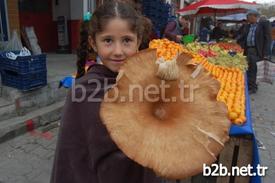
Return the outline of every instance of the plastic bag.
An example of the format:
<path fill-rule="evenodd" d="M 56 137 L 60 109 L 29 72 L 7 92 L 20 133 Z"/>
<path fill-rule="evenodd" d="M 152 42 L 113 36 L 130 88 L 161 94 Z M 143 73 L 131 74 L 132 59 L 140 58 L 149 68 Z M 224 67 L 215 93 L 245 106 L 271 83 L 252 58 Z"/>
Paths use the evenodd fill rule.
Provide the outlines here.
<path fill-rule="evenodd" d="M 264 81 L 264 77 L 265 65 L 265 61 L 263 60 L 258 62 L 257 63 L 257 82 L 263 82 Z"/>
<path fill-rule="evenodd" d="M 6 52 L 5 56 L 7 56 L 5 57 L 11 60 L 16 60 L 18 56 L 22 57 L 27 56 L 31 56 L 31 53 L 27 48 L 23 47 L 18 54 L 10 51 L 11 52 Z"/>
<path fill-rule="evenodd" d="M 257 62 L 257 82 L 267 82 L 265 83 L 273 84 L 273 83 L 275 79 L 275 63 L 268 60 L 264 60 Z"/>
<path fill-rule="evenodd" d="M 25 27 L 25 31 L 29 41 L 31 48 L 31 52 L 32 50 L 33 55 L 38 55 L 42 53 L 42 51 L 38 43 L 38 40 L 33 27 Z"/>
<path fill-rule="evenodd" d="M 23 48 L 21 40 L 18 35 L 16 31 L 17 30 L 13 30 L 12 36 L 10 41 L 8 43 L 5 49 L 5 51 L 10 51 L 21 50 Z"/>
<path fill-rule="evenodd" d="M 33 27 L 25 27 L 25 31 L 28 38 L 31 39 L 37 40 L 37 36 L 36 35 Z"/>
<path fill-rule="evenodd" d="M 266 66 L 265 70 L 266 80 L 270 82 L 272 84 L 274 82 L 275 78 L 275 62 L 267 61 L 266 62 Z"/>

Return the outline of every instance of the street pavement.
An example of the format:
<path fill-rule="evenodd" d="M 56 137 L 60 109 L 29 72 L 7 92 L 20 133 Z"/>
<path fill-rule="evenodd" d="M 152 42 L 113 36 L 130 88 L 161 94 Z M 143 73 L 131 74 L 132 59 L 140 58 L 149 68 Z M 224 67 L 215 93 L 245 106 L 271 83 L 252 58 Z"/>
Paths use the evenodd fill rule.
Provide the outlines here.
<path fill-rule="evenodd" d="M 252 119 L 255 132 L 257 139 L 263 144 L 259 146 L 263 146 L 259 150 L 260 155 L 261 165 L 269 167 L 267 174 L 263 179 L 263 183 L 275 183 L 275 83 L 272 85 L 264 83 L 260 83 L 258 93 L 251 95 L 251 107 Z"/>
<path fill-rule="evenodd" d="M 20 136 L 4 143 L 0 144 L 0 183 L 49 183 L 57 136 L 58 128 L 54 128 L 47 133 L 42 134 L 41 132 L 37 131 Z M 254 129 L 255 129 L 256 136 L 262 144 L 260 151 L 261 165 L 270 167 L 267 174 L 263 179 L 262 183 L 273 183 L 275 179 L 275 84 L 273 85 L 261 83 L 257 94 L 251 95 L 251 109 Z"/>
<path fill-rule="evenodd" d="M 49 183 L 53 160 L 54 158 L 54 153 L 56 145 L 58 128 L 56 128 L 44 133 L 39 132 L 41 131 L 36 131 L 30 132 L 2 144 L 0 144 L 0 183 Z"/>

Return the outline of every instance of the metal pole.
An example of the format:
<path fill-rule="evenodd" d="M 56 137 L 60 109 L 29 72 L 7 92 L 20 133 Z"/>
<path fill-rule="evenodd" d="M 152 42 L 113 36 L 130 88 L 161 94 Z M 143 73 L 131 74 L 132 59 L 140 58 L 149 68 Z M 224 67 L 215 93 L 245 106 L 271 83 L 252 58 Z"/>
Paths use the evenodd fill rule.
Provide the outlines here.
<path fill-rule="evenodd" d="M 180 0 L 180 9 L 184 8 L 185 4 L 185 0 Z"/>
<path fill-rule="evenodd" d="M 214 15 L 214 26 L 216 26 L 216 18 L 217 10 L 215 8 Z"/>

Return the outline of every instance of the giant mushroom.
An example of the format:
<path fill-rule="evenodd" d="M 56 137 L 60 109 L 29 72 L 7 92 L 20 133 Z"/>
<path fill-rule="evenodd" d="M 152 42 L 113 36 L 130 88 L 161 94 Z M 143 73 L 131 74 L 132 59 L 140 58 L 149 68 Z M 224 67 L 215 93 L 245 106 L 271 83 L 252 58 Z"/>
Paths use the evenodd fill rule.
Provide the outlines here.
<path fill-rule="evenodd" d="M 152 169 L 160 176 L 172 179 L 182 179 L 201 173 L 204 163 L 210 165 L 215 162 L 217 157 L 223 148 L 225 143 L 229 138 L 228 134 L 230 125 L 225 104 L 216 100 L 216 98 L 219 88 L 219 83 L 203 71 L 198 72 L 198 68 L 190 63 L 191 57 L 183 53 L 173 60 L 166 63 L 156 57 L 156 50 L 152 49 L 147 49 L 136 54 L 128 59 L 121 69 L 118 75 L 116 84 L 105 94 L 104 99 L 101 105 L 100 114 L 102 120 L 110 134 L 111 137 L 120 149 L 130 158 L 136 162 L 144 166 Z M 196 77 L 192 77 L 193 71 L 197 72 Z"/>

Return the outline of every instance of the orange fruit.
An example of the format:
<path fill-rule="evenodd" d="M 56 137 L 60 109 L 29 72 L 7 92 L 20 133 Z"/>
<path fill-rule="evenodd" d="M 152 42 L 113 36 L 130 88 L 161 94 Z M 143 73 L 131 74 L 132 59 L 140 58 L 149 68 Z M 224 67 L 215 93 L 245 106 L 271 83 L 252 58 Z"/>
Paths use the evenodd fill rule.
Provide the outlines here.
<path fill-rule="evenodd" d="M 238 118 L 233 121 L 235 123 L 233 124 L 242 125 L 244 121 L 241 120 L 243 119 Z"/>
<path fill-rule="evenodd" d="M 241 113 L 241 108 L 239 107 L 235 108 L 237 107 L 234 107 L 234 112 L 236 112 L 239 116 Z"/>
<path fill-rule="evenodd" d="M 242 114 L 239 118 L 243 121 L 241 122 L 245 122 L 246 121 L 246 117 L 243 115 Z"/>
<path fill-rule="evenodd" d="M 238 116 L 237 113 L 233 112 L 229 112 L 229 117 L 231 120 L 235 120 Z"/>

